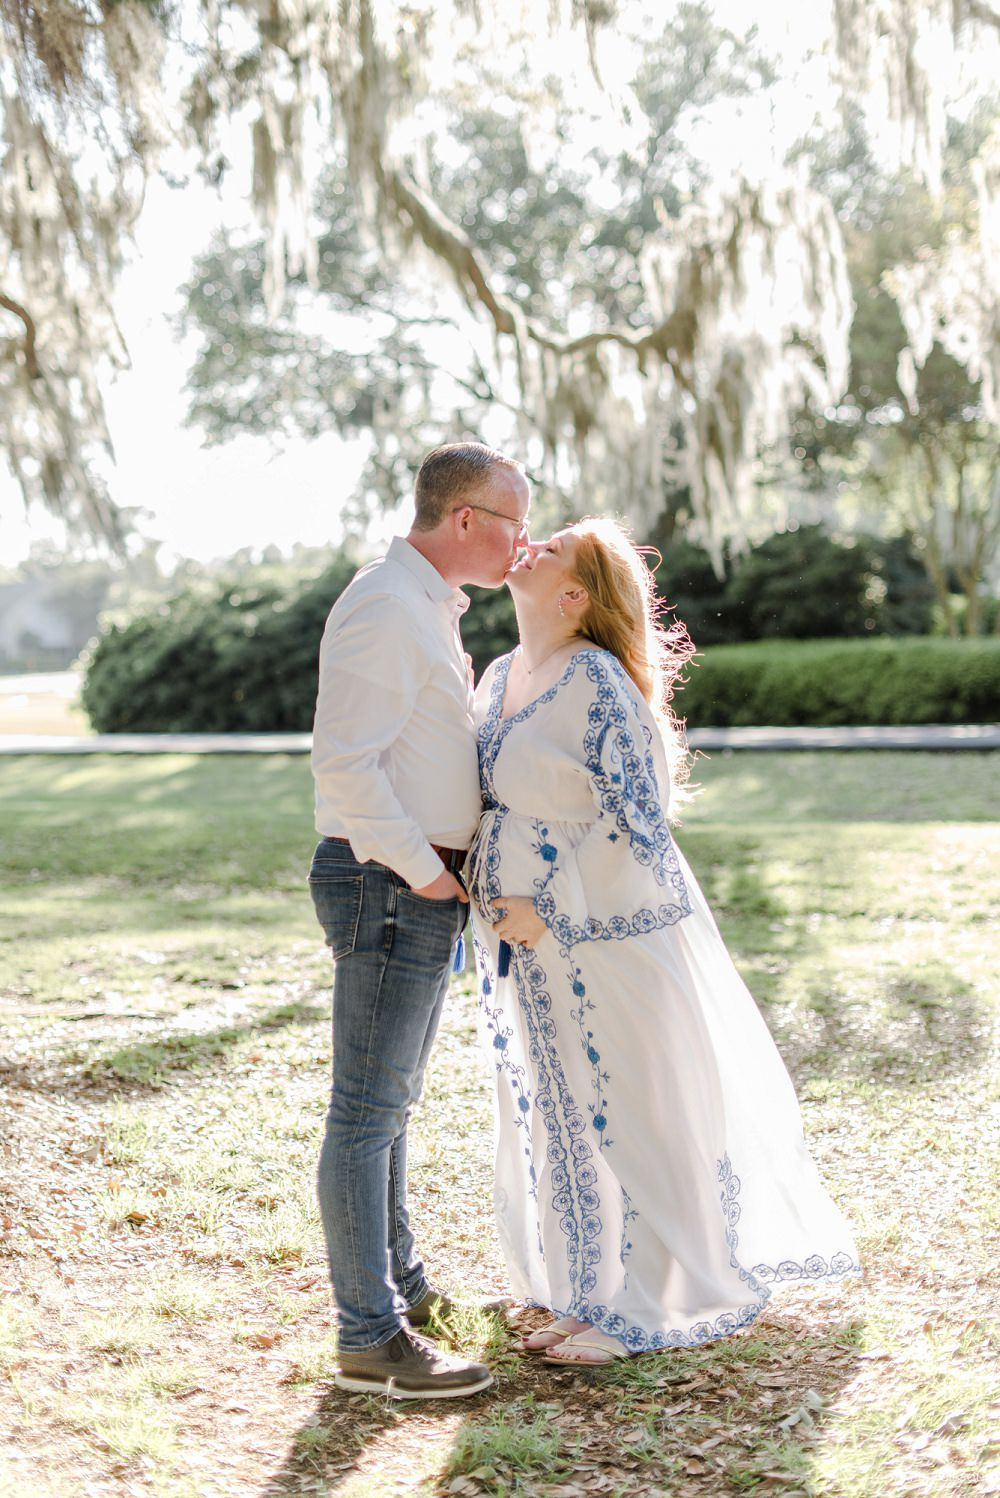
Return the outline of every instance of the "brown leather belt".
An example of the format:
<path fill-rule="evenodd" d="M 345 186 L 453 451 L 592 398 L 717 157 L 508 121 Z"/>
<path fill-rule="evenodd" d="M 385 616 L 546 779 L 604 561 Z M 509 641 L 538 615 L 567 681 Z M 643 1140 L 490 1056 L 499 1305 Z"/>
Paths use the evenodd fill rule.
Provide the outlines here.
<path fill-rule="evenodd" d="M 461 850 L 442 847 L 438 845 L 431 844 L 432 849 L 441 859 L 448 871 L 454 873 L 461 868 L 467 856 L 467 850 Z M 324 841 L 329 841 L 350 846 L 350 840 L 344 837 L 324 836 Z"/>

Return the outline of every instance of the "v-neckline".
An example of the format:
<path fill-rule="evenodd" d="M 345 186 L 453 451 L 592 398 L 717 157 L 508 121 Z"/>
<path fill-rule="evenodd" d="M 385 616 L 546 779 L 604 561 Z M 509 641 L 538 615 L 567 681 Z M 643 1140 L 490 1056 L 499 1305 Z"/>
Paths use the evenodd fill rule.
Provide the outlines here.
<path fill-rule="evenodd" d="M 506 727 L 515 723 L 526 715 L 530 715 L 538 705 L 552 696 L 570 679 L 580 658 L 584 655 L 596 651 L 600 647 L 590 646 L 574 652 L 558 679 L 515 713 L 505 717 L 503 711 L 508 676 L 516 651 L 512 651 L 498 669 L 500 677 L 497 704 L 496 727 Z"/>

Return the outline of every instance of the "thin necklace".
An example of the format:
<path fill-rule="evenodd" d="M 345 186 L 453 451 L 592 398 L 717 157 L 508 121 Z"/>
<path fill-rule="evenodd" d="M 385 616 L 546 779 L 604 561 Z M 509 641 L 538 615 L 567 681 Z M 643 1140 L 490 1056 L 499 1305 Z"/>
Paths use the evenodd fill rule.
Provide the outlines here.
<path fill-rule="evenodd" d="M 565 640 L 561 641 L 545 656 L 538 662 L 534 668 L 529 668 L 526 663 L 526 659 L 523 644 L 521 646 L 521 658 L 525 671 L 529 678 L 539 670 L 557 651 L 570 642 L 574 638 L 570 636 L 570 640 Z"/>

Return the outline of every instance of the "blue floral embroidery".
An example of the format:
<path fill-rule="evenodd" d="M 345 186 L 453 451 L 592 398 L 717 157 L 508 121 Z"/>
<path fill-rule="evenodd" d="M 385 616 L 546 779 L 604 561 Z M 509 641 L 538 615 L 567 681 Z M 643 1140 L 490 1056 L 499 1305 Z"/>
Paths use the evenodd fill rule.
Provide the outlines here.
<path fill-rule="evenodd" d="M 587 678 L 595 684 L 597 694 L 588 711 L 588 726 L 583 745 L 587 767 L 601 808 L 601 817 L 613 817 L 618 833 L 627 837 L 635 860 L 651 870 L 658 885 L 671 885 L 686 915 L 690 910 L 686 889 L 661 804 L 649 729 L 636 718 L 625 671 L 614 657 L 606 652 L 591 657 L 586 665 Z M 643 743 L 638 746 L 630 719 L 643 735 Z"/>
<path fill-rule="evenodd" d="M 565 957 L 580 941 L 621 940 L 670 926 L 692 912 L 681 868 L 661 807 L 649 729 L 635 721 L 645 738 L 640 750 L 630 724 L 629 695 L 624 670 L 611 654 L 592 650 L 573 658 L 585 659 L 587 678 L 596 686 L 596 696 L 589 708 L 582 750 L 600 812 L 593 829 L 613 823 L 605 835 L 613 843 L 626 836 L 634 859 L 649 870 L 658 885 L 670 888 L 671 899 L 604 922 L 590 915 L 581 926 L 559 911 L 551 885 L 557 869 L 558 850 L 549 840 L 547 830 L 536 821 L 537 851 L 546 863 L 545 877 L 535 880 L 535 910 L 549 927 Z M 499 696 L 480 732 L 481 740 L 502 697 L 506 671 L 498 667 Z"/>
<path fill-rule="evenodd" d="M 594 1077 L 595 1102 L 587 1104 L 602 1151 L 614 1142 L 607 1133 L 607 1101 L 603 1085 L 609 1081 L 609 1074 L 600 1068 L 600 1056 L 593 1043 L 593 1032 L 586 1028 L 586 1011 L 593 1011 L 595 1006 L 587 997 L 581 969 L 570 960 L 568 952 L 562 951 L 563 957 L 569 959 L 567 975 L 570 990 L 580 1003 L 570 1012 L 580 1031 L 582 1046 L 593 1069 Z M 534 848 L 547 866 L 547 872 L 533 881 L 537 897 L 545 892 L 548 884 L 559 871 L 558 848 L 549 841 L 549 830 L 536 819 L 534 825 L 536 840 Z"/>
<path fill-rule="evenodd" d="M 632 1223 L 638 1219 L 638 1211 L 632 1205 L 629 1194 L 622 1186 L 622 1224 L 619 1254 L 620 1263 L 624 1268 L 633 1246 L 628 1237 L 629 1230 Z M 628 1272 L 623 1276 L 623 1289 L 628 1290 Z"/>
<path fill-rule="evenodd" d="M 724 1313 L 712 1321 L 705 1320 L 695 1323 L 686 1331 L 679 1330 L 648 1332 L 645 1328 L 627 1322 L 624 1317 L 604 1304 L 594 1304 L 576 1299 L 569 1308 L 551 1307 L 556 1316 L 573 1315 L 589 1321 L 602 1332 L 620 1339 L 629 1350 L 635 1352 L 654 1351 L 669 1348 L 690 1348 L 727 1337 L 751 1325 L 771 1299 L 769 1283 L 784 1280 L 811 1280 L 860 1273 L 860 1266 L 846 1253 L 837 1253 L 828 1261 L 818 1254 L 800 1263 L 785 1260 L 776 1268 L 758 1264 L 751 1273 L 742 1267 L 735 1255 L 739 1240 L 736 1229 L 741 1213 L 739 1202 L 741 1183 L 726 1155 L 718 1164 L 720 1199 L 726 1227 L 726 1241 L 730 1248 L 730 1263 L 755 1298 L 732 1313 Z M 632 1208 L 624 1191 L 623 1200 L 627 1202 L 622 1241 L 626 1246 L 626 1228 Z"/>
<path fill-rule="evenodd" d="M 673 905 L 660 904 L 655 911 L 648 908 L 639 909 L 631 918 L 617 915 L 604 923 L 594 917 L 588 917 L 583 926 L 573 925 L 568 916 L 557 914 L 554 896 L 548 891 L 534 900 L 536 911 L 549 927 L 559 946 L 567 952 L 580 942 L 622 940 L 632 936 L 648 934 L 654 930 L 673 925 L 690 912 Z"/>
<path fill-rule="evenodd" d="M 533 880 L 535 889 L 540 892 L 544 890 L 557 871 L 558 848 L 549 841 L 549 829 L 541 824 L 540 819 L 535 819 L 533 824 L 536 840 L 533 846 L 535 851 L 547 867 L 547 871 L 543 878 Z"/>
<path fill-rule="evenodd" d="M 586 1124 L 569 1087 L 556 1044 L 557 1036 L 545 971 L 532 950 L 516 946 L 512 952 L 510 972 L 524 1020 L 535 1083 L 533 1106 L 542 1117 L 548 1141 L 546 1151 L 553 1205 L 565 1243 L 568 1277 L 575 1298 L 586 1297 L 597 1285 L 596 1265 L 601 1262 L 601 1221 L 592 1148 L 583 1136 Z M 508 809 L 493 798 L 492 815 L 484 818 L 471 855 L 470 886 L 485 918 L 489 918 L 490 901 L 501 896 L 499 840 Z M 495 681 L 491 709 L 494 718 L 498 713 L 503 689 Z M 538 855 L 553 868 L 541 849 L 551 846 L 543 829 L 539 829 Z M 488 793 L 495 753 L 482 773 L 484 793 Z M 481 969 L 490 979 L 488 954 L 477 945 Z M 485 749 L 493 747 L 480 731 L 481 764 L 486 765 Z M 509 1039 L 498 1023 L 493 1027 L 495 1035 Z M 528 1107 L 532 1106 L 527 1090 L 523 1095 Z M 506 1057 L 506 1048 L 499 1048 L 502 1063 Z M 484 1009 L 489 1018 L 500 1012 Z M 518 1108 L 526 1111 L 519 1095 Z M 530 1144 L 524 1149 L 530 1160 Z M 537 1178 L 532 1166 L 532 1182 Z"/>
<path fill-rule="evenodd" d="M 597 1285 L 596 1266 L 601 1260 L 600 1198 L 595 1189 L 597 1174 L 591 1162 L 593 1152 L 583 1135 L 585 1125 L 568 1084 L 556 1044 L 556 1027 L 551 1017 L 551 999 L 546 988 L 546 974 L 533 953 L 518 949 L 513 956 L 511 971 L 531 1040 L 529 1053 L 538 1073 L 535 1106 L 542 1113 L 548 1138 L 546 1153 L 552 1189 L 552 1206 L 564 1236 L 568 1280 L 575 1297 L 588 1294 Z"/>
<path fill-rule="evenodd" d="M 608 1120 L 608 1101 L 604 1088 L 610 1078 L 608 1072 L 602 1068 L 600 1053 L 594 1043 L 594 1032 L 586 1026 L 587 1012 L 596 1009 L 593 1003 L 588 997 L 580 968 L 571 964 L 568 975 L 571 990 L 579 1001 L 578 1006 L 571 1011 L 571 1017 L 576 1023 L 580 1032 L 582 1048 L 592 1069 L 595 1102 L 587 1104 L 592 1117 L 592 1125 L 598 1136 L 600 1151 L 610 1147 L 613 1141 L 607 1132 Z"/>
<path fill-rule="evenodd" d="M 742 1214 L 739 1200 L 741 1181 L 733 1170 L 728 1154 L 718 1162 L 718 1177 L 721 1185 L 720 1198 L 727 1225 L 727 1242 L 731 1251 L 731 1264 L 750 1288 L 769 1298 L 768 1284 L 791 1280 L 810 1281 L 860 1272 L 860 1265 L 844 1252 L 835 1253 L 829 1261 L 818 1255 L 812 1255 L 801 1264 L 796 1261 L 784 1260 L 777 1267 L 761 1264 L 755 1265 L 752 1271 L 745 1271 L 735 1256 L 739 1241 L 736 1227 Z"/>
<path fill-rule="evenodd" d="M 474 939 L 482 979 L 480 985 L 480 1007 L 485 1018 L 486 1030 L 493 1035 L 492 1043 L 495 1059 L 495 1069 L 499 1075 L 505 1075 L 511 1088 L 517 1110 L 514 1120 L 516 1126 L 527 1129 L 526 1116 L 530 1110 L 531 1091 L 526 1082 L 525 1067 L 513 1063 L 508 1053 L 509 1045 L 514 1033 L 512 1027 L 503 1024 L 503 1006 L 491 1007 L 489 1001 L 493 992 L 493 983 L 489 973 L 487 955 L 479 943 Z M 534 1195 L 534 1171 L 532 1170 L 532 1195 Z M 524 1150 L 530 1161 L 530 1146 Z"/>
<path fill-rule="evenodd" d="M 726 1238 L 730 1247 L 731 1263 L 754 1296 L 753 1300 L 732 1313 L 724 1313 L 713 1321 L 704 1320 L 693 1324 L 688 1330 L 655 1331 L 651 1333 L 639 1325 L 627 1322 L 625 1318 L 604 1304 L 586 1305 L 570 1313 L 587 1320 L 604 1333 L 620 1339 L 628 1350 L 634 1353 L 648 1352 L 671 1348 L 690 1348 L 723 1338 L 753 1323 L 771 1297 L 770 1289 L 742 1269 L 735 1257 L 737 1239 L 734 1225 L 739 1219 L 739 1178 L 734 1175 L 727 1157 L 719 1165 L 719 1177 L 723 1187 L 720 1197 L 726 1222 Z M 621 1258 L 624 1265 L 627 1228 L 635 1213 L 627 1196 L 623 1191 L 625 1210 L 622 1235 L 623 1248 Z"/>

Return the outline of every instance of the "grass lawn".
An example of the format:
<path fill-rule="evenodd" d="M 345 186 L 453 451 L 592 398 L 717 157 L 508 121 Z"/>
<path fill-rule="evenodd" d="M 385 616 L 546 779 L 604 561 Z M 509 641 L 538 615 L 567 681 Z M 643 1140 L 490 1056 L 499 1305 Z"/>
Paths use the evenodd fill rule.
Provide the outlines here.
<path fill-rule="evenodd" d="M 453 1331 L 462 1348 L 487 1350 L 497 1385 L 472 1401 L 400 1408 L 333 1390 L 334 1347 L 313 1180 L 327 1090 L 329 969 L 303 881 L 312 843 L 307 761 L 284 757 L 17 758 L 0 761 L 0 1000 L 6 1031 L 0 1085 L 0 1418 L 9 1434 L 0 1463 L 1 1498 L 216 1498 L 312 1493 L 364 1498 L 398 1495 L 813 1495 L 828 1498 L 1000 1495 L 996 1322 L 998 1213 L 990 1066 L 1000 869 L 996 855 L 998 755 L 722 754 L 698 765 L 703 792 L 678 835 L 795 1077 L 814 1154 L 858 1230 L 866 1277 L 837 1290 L 792 1293 L 745 1334 L 698 1351 L 655 1355 L 588 1376 L 518 1357 L 510 1334 L 468 1315 Z M 487 1074 L 477 1052 L 470 977 L 455 984 L 412 1143 L 412 1206 L 425 1255 L 440 1283 L 478 1293 L 505 1285 L 489 1208 L 492 1135 Z"/>

